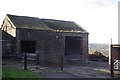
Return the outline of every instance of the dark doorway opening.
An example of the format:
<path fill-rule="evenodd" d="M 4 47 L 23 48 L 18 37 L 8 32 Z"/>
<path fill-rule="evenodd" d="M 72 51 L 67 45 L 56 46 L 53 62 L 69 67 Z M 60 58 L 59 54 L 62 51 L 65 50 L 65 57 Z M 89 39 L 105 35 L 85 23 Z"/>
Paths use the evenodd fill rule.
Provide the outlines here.
<path fill-rule="evenodd" d="M 82 55 L 82 37 L 76 37 L 66 36 L 65 39 L 65 56 L 70 56 L 75 57 L 73 56 L 79 57 L 77 56 L 81 57 L 78 55 Z"/>
<path fill-rule="evenodd" d="M 20 43 L 21 48 L 21 52 L 34 53 L 35 53 L 36 49 L 36 41 L 21 41 L 21 45 Z"/>

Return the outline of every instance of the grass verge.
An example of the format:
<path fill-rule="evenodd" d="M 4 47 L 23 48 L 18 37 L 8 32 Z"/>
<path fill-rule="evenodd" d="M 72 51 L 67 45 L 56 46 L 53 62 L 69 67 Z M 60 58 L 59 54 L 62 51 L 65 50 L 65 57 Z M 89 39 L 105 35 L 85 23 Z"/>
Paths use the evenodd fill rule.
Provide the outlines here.
<path fill-rule="evenodd" d="M 42 78 L 42 74 L 29 71 L 30 70 L 24 70 L 10 69 L 7 69 L 3 70 L 2 74 L 2 78 Z"/>

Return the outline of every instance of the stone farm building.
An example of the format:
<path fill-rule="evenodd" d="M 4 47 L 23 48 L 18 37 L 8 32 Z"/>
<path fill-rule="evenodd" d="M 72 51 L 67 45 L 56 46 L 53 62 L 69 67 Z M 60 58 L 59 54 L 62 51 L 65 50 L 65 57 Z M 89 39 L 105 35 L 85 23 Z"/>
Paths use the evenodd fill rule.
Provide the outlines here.
<path fill-rule="evenodd" d="M 39 54 L 39 62 L 45 64 L 53 63 L 54 64 L 59 64 L 61 59 L 61 56 L 63 56 L 63 59 L 67 61 L 68 60 L 82 60 L 80 59 L 84 60 L 88 59 L 88 32 L 85 30 L 80 26 L 74 22 L 70 21 L 66 21 L 50 19 L 40 19 L 36 17 L 20 16 L 7 14 L 4 19 L 1 27 L 2 33 L 2 48 L 3 56 L 15 56 L 17 57 L 25 52 L 30 53 Z"/>

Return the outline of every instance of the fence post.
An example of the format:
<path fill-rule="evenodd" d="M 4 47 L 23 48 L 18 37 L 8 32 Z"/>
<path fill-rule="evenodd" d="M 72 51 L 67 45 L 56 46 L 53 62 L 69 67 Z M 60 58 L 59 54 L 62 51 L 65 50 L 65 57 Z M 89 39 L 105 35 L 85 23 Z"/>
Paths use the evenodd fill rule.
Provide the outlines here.
<path fill-rule="evenodd" d="M 61 54 L 61 67 L 60 65 L 62 71 L 63 69 L 63 54 Z"/>
<path fill-rule="evenodd" d="M 112 52 L 112 48 L 113 46 L 111 44 L 111 77 L 114 77 L 114 64 Z"/>
<path fill-rule="evenodd" d="M 26 71 L 27 67 L 27 53 L 25 51 L 24 56 L 24 68 Z"/>

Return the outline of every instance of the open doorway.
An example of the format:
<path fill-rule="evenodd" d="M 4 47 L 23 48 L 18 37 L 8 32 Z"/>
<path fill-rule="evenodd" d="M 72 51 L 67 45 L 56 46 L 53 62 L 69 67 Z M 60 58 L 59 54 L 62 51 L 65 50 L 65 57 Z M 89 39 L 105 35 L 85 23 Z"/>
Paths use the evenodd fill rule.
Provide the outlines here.
<path fill-rule="evenodd" d="M 76 37 L 66 36 L 65 39 L 65 56 L 71 56 L 73 58 L 80 57 L 82 54 L 82 37 Z"/>
<path fill-rule="evenodd" d="M 34 53 L 35 53 L 36 49 L 36 41 L 21 41 L 21 45 L 20 43 L 21 48 L 21 52 Z"/>

